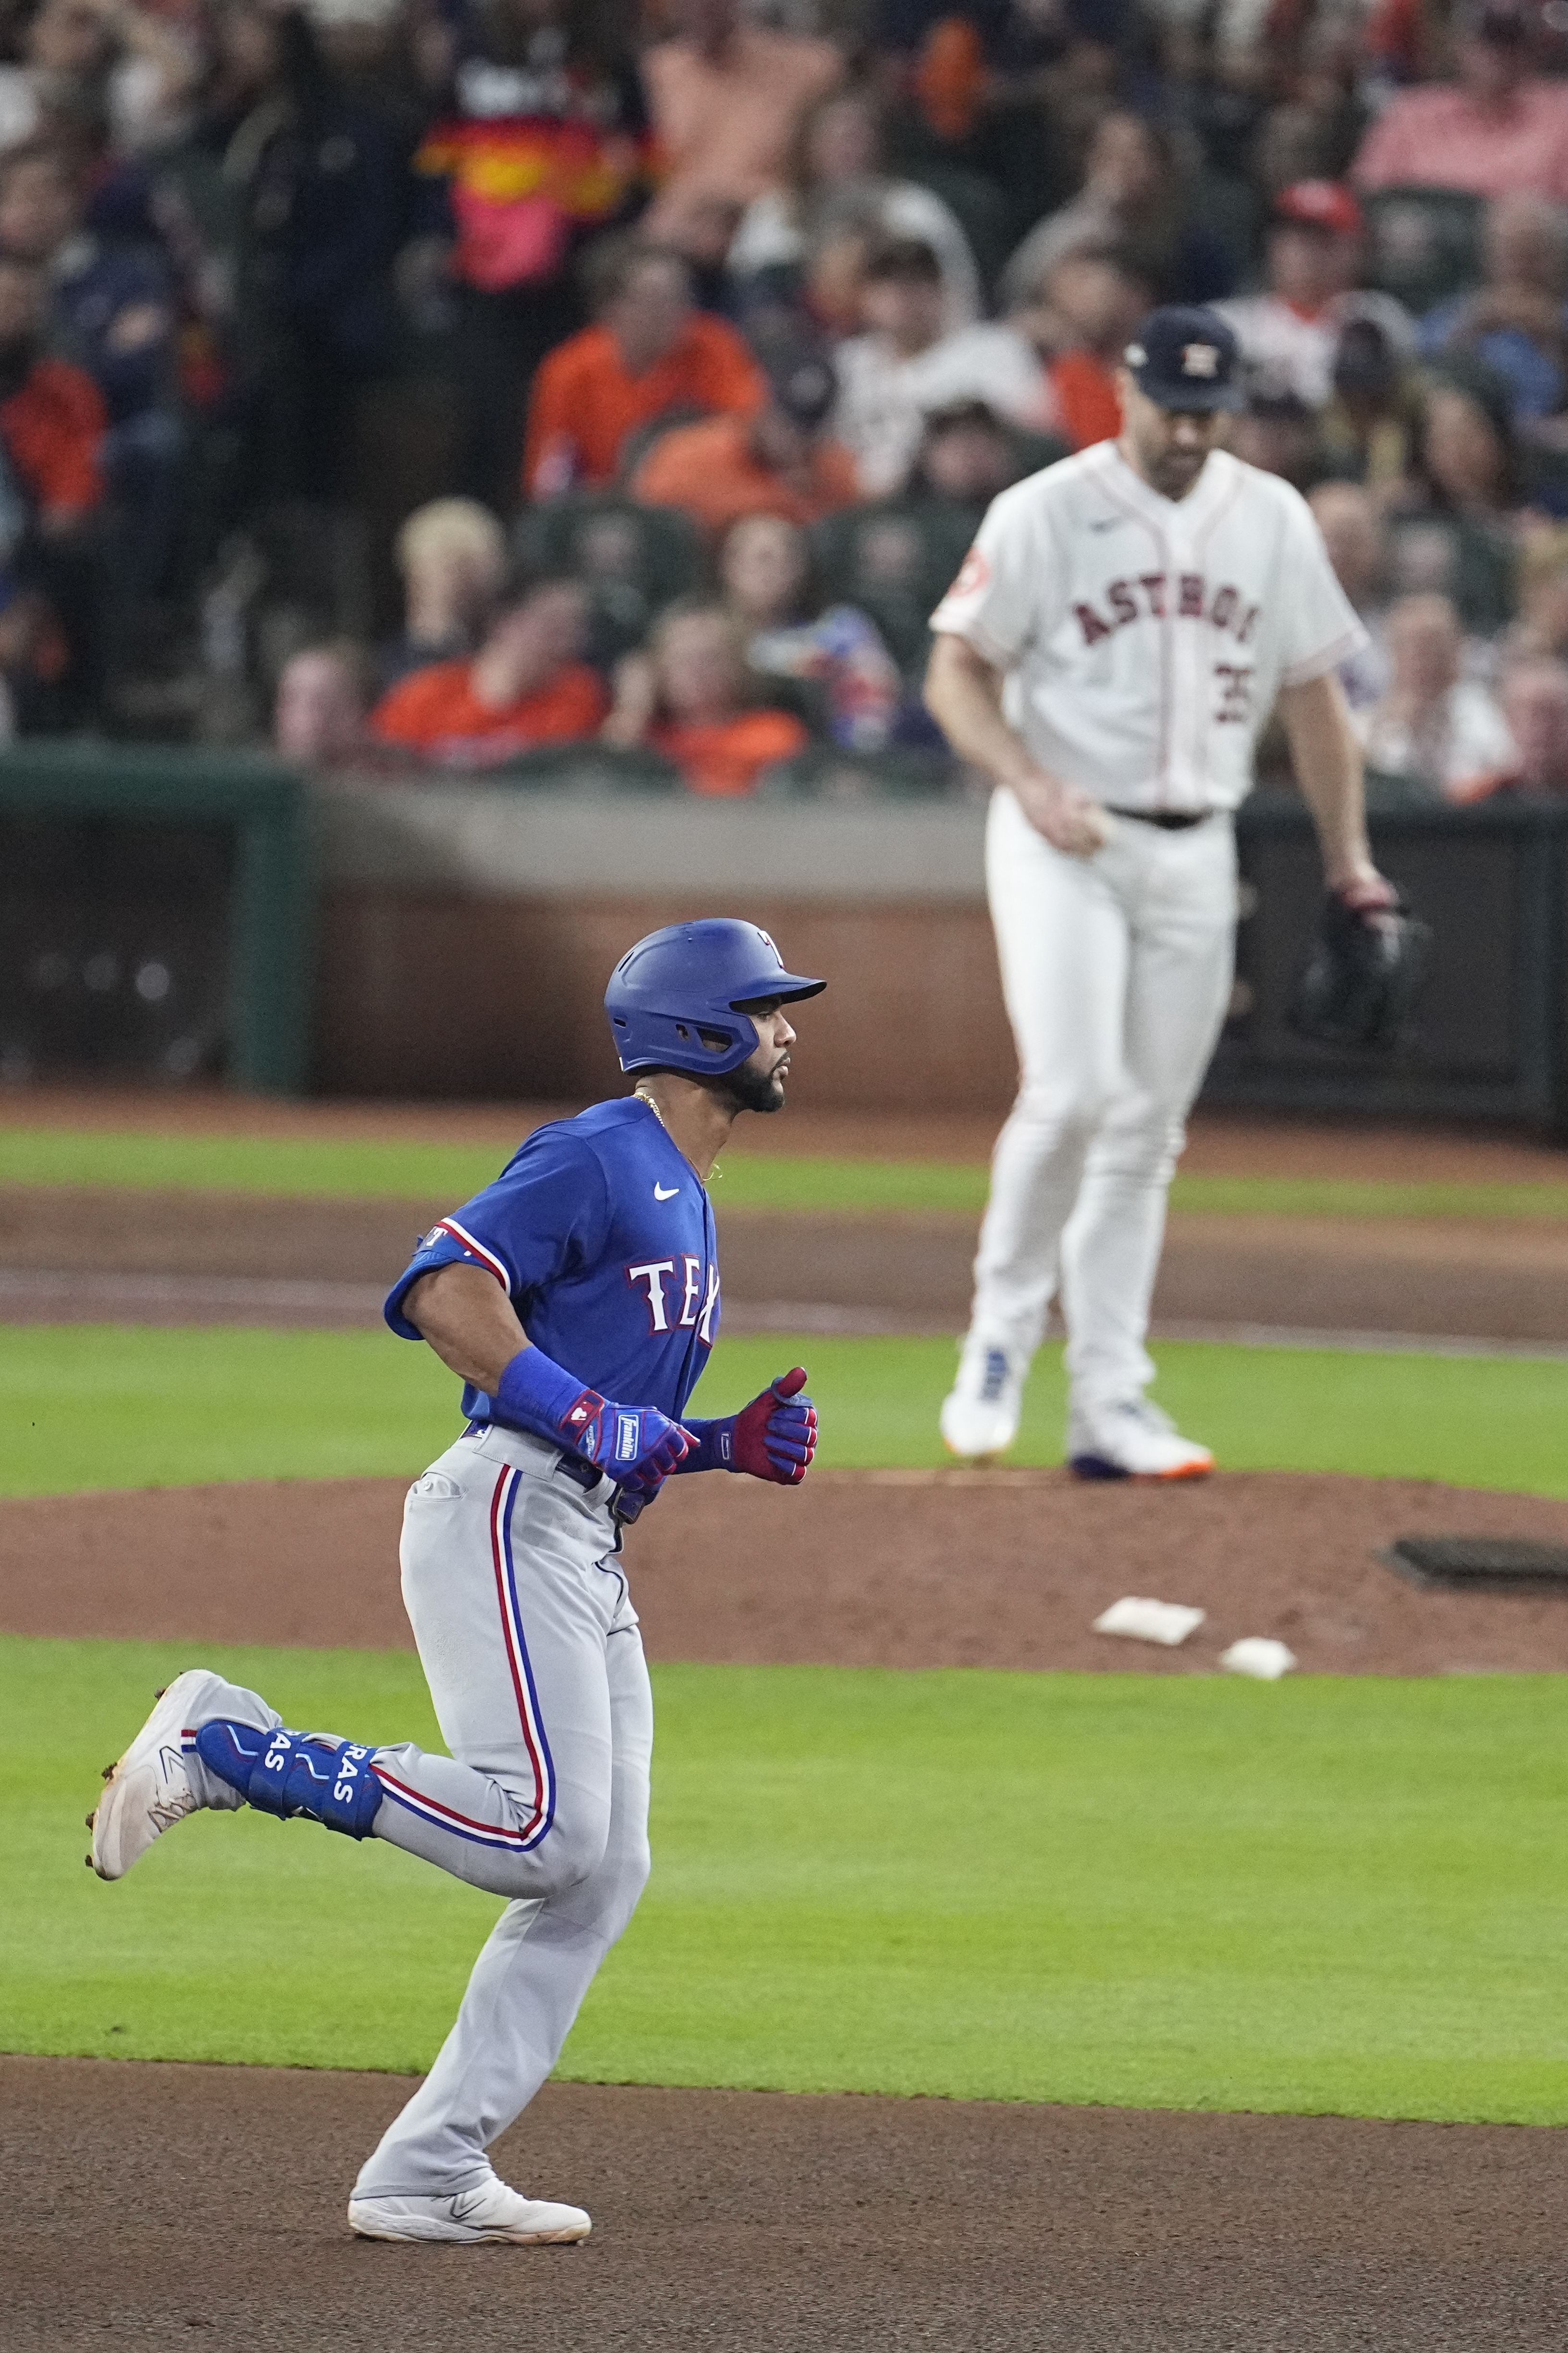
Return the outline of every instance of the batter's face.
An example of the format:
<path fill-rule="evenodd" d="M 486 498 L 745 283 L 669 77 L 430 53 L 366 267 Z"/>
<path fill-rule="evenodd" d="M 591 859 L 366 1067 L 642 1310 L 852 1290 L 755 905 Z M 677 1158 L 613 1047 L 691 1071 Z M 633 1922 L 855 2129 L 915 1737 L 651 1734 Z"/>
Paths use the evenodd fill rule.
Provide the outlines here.
<path fill-rule="evenodd" d="M 1184 498 L 1196 483 L 1210 452 L 1224 442 L 1228 418 L 1224 411 L 1186 412 L 1161 407 L 1141 390 L 1129 370 L 1121 369 L 1117 378 L 1122 410 L 1123 427 L 1120 444 L 1123 457 L 1150 486 L 1172 501 Z"/>
<path fill-rule="evenodd" d="M 784 1107 L 786 1081 L 790 1067 L 789 1050 L 796 1035 L 780 1001 L 770 998 L 747 1002 L 736 1008 L 751 1016 L 760 1042 L 751 1057 L 724 1081 L 742 1109 L 770 1113 Z"/>

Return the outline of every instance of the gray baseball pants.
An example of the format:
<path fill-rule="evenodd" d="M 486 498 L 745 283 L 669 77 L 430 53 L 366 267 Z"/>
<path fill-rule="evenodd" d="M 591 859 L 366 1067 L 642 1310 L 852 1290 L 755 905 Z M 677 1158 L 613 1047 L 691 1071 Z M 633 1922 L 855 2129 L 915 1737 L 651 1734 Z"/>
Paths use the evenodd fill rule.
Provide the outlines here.
<path fill-rule="evenodd" d="M 374 1833 L 510 1902 L 476 1962 L 458 2015 L 428 2075 L 360 2171 L 355 2196 L 452 2195 L 482 2185 L 491 2171 L 485 2151 L 548 2079 L 599 1963 L 627 1925 L 646 1883 L 653 1704 L 637 1622 L 619 1561 L 607 1479 L 586 1492 L 558 1470 L 558 1450 L 515 1431 L 496 1430 L 459 1439 L 408 1493 L 401 1551 L 404 1599 L 449 1757 L 404 1743 L 376 1749 L 373 1765 L 385 1792 Z M 276 1727 L 280 1720 L 256 1694 L 236 1691 L 218 1712 Z M 238 1800 L 201 1767 L 200 1793 L 220 1806 Z"/>

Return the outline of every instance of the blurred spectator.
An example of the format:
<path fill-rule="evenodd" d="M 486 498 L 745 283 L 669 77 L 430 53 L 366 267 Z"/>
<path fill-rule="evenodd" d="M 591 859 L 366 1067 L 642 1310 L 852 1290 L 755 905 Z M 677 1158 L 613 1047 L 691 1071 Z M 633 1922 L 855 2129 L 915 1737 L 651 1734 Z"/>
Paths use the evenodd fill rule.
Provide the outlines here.
<path fill-rule="evenodd" d="M 1500 789 L 1562 796 L 1568 792 L 1568 666 L 1559 660 L 1539 659 L 1516 665 L 1505 673 L 1500 693 L 1502 713 L 1515 748 L 1515 758 L 1508 773 L 1500 781 Z"/>
<path fill-rule="evenodd" d="M 811 563 L 805 538 L 795 525 L 775 515 L 745 516 L 731 525 L 719 549 L 718 574 L 727 605 L 749 633 L 748 659 L 752 670 L 768 677 L 807 681 L 822 692 L 833 742 L 854 750 L 880 750 L 889 740 L 901 695 L 900 673 L 873 622 L 857 607 L 841 602 L 818 611 L 819 599 L 811 593 Z"/>
<path fill-rule="evenodd" d="M 1117 437 L 1121 430 L 1121 404 L 1115 378 L 1124 348 L 1152 303 L 1152 286 L 1118 253 L 1085 248 L 1062 255 L 1047 274 L 1037 304 L 1014 314 L 1013 323 L 1026 333 L 1046 358 L 1050 422 L 1075 450 Z"/>
<path fill-rule="evenodd" d="M 643 73 L 654 130 L 668 171 L 645 224 L 649 234 L 691 250 L 694 236 L 700 244 L 712 207 L 732 208 L 731 226 L 751 200 L 783 183 L 792 144 L 804 116 L 843 76 L 843 58 L 831 43 L 776 30 L 744 18 L 736 0 L 679 0 L 680 35 L 654 44 L 643 55 Z"/>
<path fill-rule="evenodd" d="M 1362 209 L 1348 187 L 1329 181 L 1302 181 L 1279 193 L 1268 238 L 1268 289 L 1260 294 L 1227 300 L 1215 306 L 1236 331 L 1247 365 L 1273 389 L 1289 390 L 1313 410 L 1322 407 L 1330 398 L 1335 347 L 1348 312 L 1343 299 L 1355 285 L 1363 250 Z M 1387 297 L 1361 297 L 1356 307 L 1366 316 L 1375 305 L 1404 324 L 1399 307 Z"/>
<path fill-rule="evenodd" d="M 1102 118 L 1089 144 L 1082 188 L 1073 201 L 1036 226 L 1016 248 L 1003 271 L 999 293 L 1009 311 L 1030 307 L 1037 300 L 1047 274 L 1064 253 L 1081 248 L 1117 248 L 1163 301 L 1207 303 L 1229 292 L 1236 274 L 1226 248 L 1199 216 L 1195 165 L 1184 154 L 1178 136 L 1165 127 L 1131 111 L 1114 111 Z"/>
<path fill-rule="evenodd" d="M 936 502 L 963 517 L 973 533 L 995 495 L 1028 472 L 1066 454 L 1066 445 L 1042 437 L 1019 437 L 984 400 L 956 403 L 931 414 L 905 491 L 905 503 Z"/>
<path fill-rule="evenodd" d="M 1319 472 L 1317 420 L 1312 409 L 1290 388 L 1273 389 L 1266 381 L 1248 395 L 1245 409 L 1233 420 L 1228 446 L 1244 461 L 1290 482 L 1291 486 L 1305 492 Z"/>
<path fill-rule="evenodd" d="M 1526 501 L 1525 465 L 1513 428 L 1505 390 L 1497 379 L 1479 372 L 1445 375 L 1428 386 L 1411 473 L 1416 498 L 1426 504 L 1502 530 Z"/>
<path fill-rule="evenodd" d="M 1442 593 L 1454 597 L 1468 630 L 1489 637 L 1507 625 L 1514 614 L 1517 549 L 1514 527 L 1525 497 L 1524 465 L 1512 427 L 1506 394 L 1498 381 L 1479 372 L 1465 377 L 1447 376 L 1431 384 L 1421 416 L 1409 477 L 1391 510 L 1391 578 L 1405 593 Z"/>
<path fill-rule="evenodd" d="M 414 226 L 414 189 L 404 132 L 346 91 L 321 52 L 307 17 L 293 10 L 269 19 L 258 9 L 251 34 L 261 83 L 224 153 L 223 174 L 243 201 L 239 322 L 247 488 L 256 503 L 341 501 L 349 493 L 361 396 L 393 363 L 396 328 L 394 265 Z M 485 388 L 491 406 L 505 405 L 506 378 L 493 369 Z"/>
<path fill-rule="evenodd" d="M 194 42 L 153 9 L 112 0 L 45 0 L 25 21 L 20 62 L 0 65 L 0 150 L 43 133 L 77 132 L 102 123 L 118 153 L 133 156 L 163 147 L 183 128 L 183 111 L 197 79 L 200 55 Z"/>
<path fill-rule="evenodd" d="M 1417 373 L 1409 363 L 1406 347 L 1382 319 L 1352 315 L 1342 328 L 1333 353 L 1331 401 L 1317 420 L 1320 460 L 1332 472 L 1365 483 L 1382 492 L 1393 491 L 1409 473 L 1419 430 L 1423 396 Z"/>
<path fill-rule="evenodd" d="M 0 536 L 13 488 L 20 499 L 8 528 L 22 527 L 11 561 L 16 582 L 30 592 L 15 619 L 36 612 L 38 626 L 27 622 L 27 671 L 41 691 L 20 707 L 25 727 L 35 709 L 44 724 L 75 726 L 100 724 L 111 615 L 106 613 L 100 512 L 104 491 L 100 459 L 107 421 L 102 397 L 89 375 L 68 362 L 46 356 L 47 286 L 37 264 L 0 256 L 0 444 L 8 465 L 0 491 Z"/>
<path fill-rule="evenodd" d="M 60 150 L 36 144 L 0 158 L 0 252 L 45 268 L 50 293 L 52 343 L 90 374 L 103 397 L 109 419 L 99 459 L 121 521 L 119 579 L 122 595 L 134 598 L 155 595 L 163 579 L 176 523 L 180 470 L 185 438 L 176 402 L 175 289 L 166 259 L 151 240 L 112 245 L 84 229 L 84 204 L 76 174 Z"/>
<path fill-rule="evenodd" d="M 628 438 L 668 417 L 685 421 L 705 412 L 747 414 L 762 406 L 767 394 L 763 375 L 738 332 L 725 322 L 694 309 L 689 266 L 681 253 L 626 239 L 606 239 L 588 257 L 587 272 L 596 322 L 551 352 L 538 371 L 531 401 L 524 463 L 524 490 L 534 498 L 558 495 L 574 488 L 598 489 L 616 480 Z"/>
<path fill-rule="evenodd" d="M 1037 356 L 1022 333 L 1005 324 L 978 323 L 949 332 L 944 330 L 945 307 L 940 268 L 932 249 L 917 239 L 892 240 L 868 256 L 861 277 L 860 314 L 867 332 L 842 344 L 837 355 L 839 391 L 833 430 L 855 459 L 862 496 L 882 498 L 903 486 L 918 451 L 926 415 L 959 401 L 983 399 L 1022 425 L 1042 425 L 1046 420 L 1046 389 Z"/>
<path fill-rule="evenodd" d="M 747 660 L 745 624 L 719 603 L 692 597 L 673 604 L 655 626 L 647 655 L 631 655 L 617 668 L 616 703 L 602 731 L 605 741 L 627 747 L 646 742 L 679 765 L 691 791 L 709 797 L 740 797 L 753 791 L 763 768 L 806 748 L 810 736 L 800 720 L 780 710 L 751 707 L 757 685 Z"/>
<path fill-rule="evenodd" d="M 1531 193 L 1568 201 L 1568 84 L 1542 79 L 1531 72 L 1530 0 L 1462 0 L 1455 84 L 1397 90 L 1367 133 L 1355 157 L 1352 175 L 1363 189 L 1422 185 L 1467 190 L 1487 197 Z"/>
<path fill-rule="evenodd" d="M 417 48 L 443 111 L 416 158 L 420 172 L 445 182 L 451 206 L 450 268 L 457 292 L 456 370 L 463 402 L 459 488 L 502 510 L 516 496 L 523 411 L 533 373 L 547 352 L 583 323 L 575 267 L 586 237 L 628 216 L 650 177 L 643 87 L 626 37 L 625 16 L 591 0 L 466 0 L 466 5 L 420 9 L 414 18 Z"/>
<path fill-rule="evenodd" d="M 1568 659 L 1568 533 L 1560 529 L 1533 535 L 1526 541 L 1520 560 L 1520 613 L 1502 647 L 1506 663 L 1538 659 Z"/>
<path fill-rule="evenodd" d="M 81 524 L 100 505 L 104 492 L 100 459 L 108 419 L 102 397 L 89 375 L 70 363 L 46 356 L 47 284 L 37 263 L 0 254 L 0 436 L 15 475 L 28 500 L 37 527 L 46 539 L 57 539 Z"/>
<path fill-rule="evenodd" d="M 286 662 L 279 676 L 274 705 L 273 745 L 281 757 L 316 767 L 329 767 L 348 762 L 365 750 L 370 667 L 361 648 L 343 639 L 300 649 Z"/>
<path fill-rule="evenodd" d="M 647 505 L 678 507 L 715 535 L 741 515 L 766 512 L 805 526 L 856 501 L 860 491 L 854 459 L 826 430 L 837 390 L 833 366 L 821 353 L 805 349 L 770 353 L 767 405 L 749 417 L 723 416 L 663 434 L 637 470 L 631 483 L 632 495 Z"/>
<path fill-rule="evenodd" d="M 1376 503 L 1364 487 L 1345 480 L 1318 484 L 1308 496 L 1336 575 L 1368 635 L 1366 643 L 1340 665 L 1339 675 L 1352 712 L 1366 712 L 1381 700 L 1390 683 L 1386 639 L 1388 543 L 1385 525 Z"/>
<path fill-rule="evenodd" d="M 729 252 L 728 268 L 747 302 L 803 299 L 827 329 L 851 332 L 856 328 L 859 268 L 868 247 L 895 237 L 920 239 L 938 256 L 944 295 L 944 324 L 950 330 L 969 324 L 982 314 L 981 286 L 973 250 L 953 212 L 933 190 L 915 181 L 888 177 L 883 149 L 883 110 L 872 90 L 856 88 L 833 94 L 816 105 L 801 127 L 783 185 L 754 198 L 744 213 Z"/>
<path fill-rule="evenodd" d="M 468 768 L 496 765 L 536 744 L 594 735 L 605 712 L 605 694 L 596 673 L 580 659 L 587 620 L 584 593 L 574 580 L 545 581 L 498 614 L 475 658 L 437 663 L 415 671 L 384 697 L 371 715 L 372 733 L 384 742 L 406 745 L 435 764 Z"/>
<path fill-rule="evenodd" d="M 1472 293 L 1458 296 L 1428 313 L 1419 327 L 1421 349 L 1435 359 L 1470 354 L 1510 386 L 1513 417 L 1519 422 L 1550 416 L 1563 406 L 1565 385 L 1565 334 L 1568 331 L 1568 209 L 1540 196 L 1521 194 L 1496 200 L 1488 209 L 1485 237 L 1486 282 Z"/>
<path fill-rule="evenodd" d="M 1458 615 L 1450 599 L 1436 595 L 1401 598 L 1390 610 L 1386 625 L 1390 679 L 1382 699 L 1357 721 L 1369 769 L 1420 786 L 1435 797 L 1458 801 L 1473 796 L 1481 780 L 1510 769 L 1515 751 L 1502 715 L 1488 690 L 1461 677 L 1462 643 Z"/>
<path fill-rule="evenodd" d="M 384 693 L 415 670 L 471 654 L 490 616 L 505 575 L 507 560 L 504 534 L 497 519 L 478 502 L 458 497 L 429 501 L 406 518 L 396 537 L 395 556 L 404 585 L 405 614 L 402 632 L 381 650 L 376 667 Z"/>

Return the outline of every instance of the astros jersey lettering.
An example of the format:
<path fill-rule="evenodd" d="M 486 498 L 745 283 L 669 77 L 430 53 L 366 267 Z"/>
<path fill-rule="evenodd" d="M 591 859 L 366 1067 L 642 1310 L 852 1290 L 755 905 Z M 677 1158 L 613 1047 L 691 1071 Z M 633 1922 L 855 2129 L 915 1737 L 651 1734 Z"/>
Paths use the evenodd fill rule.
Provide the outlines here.
<path fill-rule="evenodd" d="M 444 1264 L 465 1260 L 483 1267 L 506 1289 L 529 1340 L 589 1388 L 679 1418 L 706 1364 L 720 1325 L 720 1282 L 714 1223 L 707 1192 L 647 1103 L 636 1096 L 602 1103 L 574 1119 L 535 1130 L 492 1184 L 431 1229 L 385 1302 L 386 1321 L 403 1337 L 422 1336 L 401 1311 L 406 1293 L 421 1276 Z M 469 1385 L 461 1402 L 470 1422 L 493 1420 L 490 1398 Z"/>
<path fill-rule="evenodd" d="M 1173 810 L 1235 807 L 1251 788 L 1253 748 L 1280 689 L 1324 674 L 1364 642 L 1364 633 L 1333 574 L 1316 522 L 1301 496 L 1283 480 L 1215 450 L 1188 496 L 1172 501 L 1150 488 L 1107 441 L 1006 490 L 991 506 L 961 573 L 932 618 L 932 628 L 962 636 L 1007 678 L 1004 711 L 1047 771 L 1115 807 Z"/>

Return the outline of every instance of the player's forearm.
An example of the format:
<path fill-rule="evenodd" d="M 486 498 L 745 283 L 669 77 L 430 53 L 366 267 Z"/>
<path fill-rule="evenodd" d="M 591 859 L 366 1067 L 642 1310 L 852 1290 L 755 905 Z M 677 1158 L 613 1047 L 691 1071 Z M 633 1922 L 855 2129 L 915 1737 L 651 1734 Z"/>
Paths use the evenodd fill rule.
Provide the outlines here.
<path fill-rule="evenodd" d="M 1002 713 L 1002 678 L 964 638 L 939 631 L 934 639 L 925 689 L 926 704 L 957 754 L 1012 792 L 1028 823 L 1057 849 L 1072 856 L 1091 856 L 1105 840 L 1105 821 L 1088 795 L 1053 776 L 1040 765 Z"/>
<path fill-rule="evenodd" d="M 964 639 L 948 633 L 934 638 L 924 689 L 925 704 L 956 754 L 1002 784 L 1010 786 L 1037 776 L 1040 772 L 1021 739 L 1002 714 L 1002 679 Z"/>
<path fill-rule="evenodd" d="M 1366 830 L 1362 753 L 1337 677 L 1332 674 L 1280 691 L 1279 712 L 1288 735 L 1297 783 L 1312 816 L 1320 841 L 1326 880 L 1331 888 L 1343 888 L 1374 873 Z"/>
<path fill-rule="evenodd" d="M 402 1311 L 442 1361 L 458 1377 L 493 1397 L 507 1363 L 530 1345 L 508 1297 L 493 1276 L 473 1264 L 451 1263 L 428 1272 L 408 1290 Z"/>

